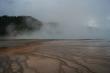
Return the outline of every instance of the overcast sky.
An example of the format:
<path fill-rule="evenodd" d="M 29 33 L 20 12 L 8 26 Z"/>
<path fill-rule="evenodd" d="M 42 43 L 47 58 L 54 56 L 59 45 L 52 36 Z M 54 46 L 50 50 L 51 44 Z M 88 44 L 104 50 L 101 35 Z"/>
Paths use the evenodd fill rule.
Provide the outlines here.
<path fill-rule="evenodd" d="M 110 0 L 0 0 L 0 15 L 27 15 L 32 16 L 36 18 L 37 18 L 45 23 L 46 22 L 55 22 L 59 24 L 58 29 L 61 33 L 57 34 L 58 33 L 52 33 L 56 35 L 62 34 L 62 35 L 66 34 L 65 37 L 71 35 L 76 35 L 68 38 L 76 37 L 78 36 L 79 38 L 84 37 L 89 38 L 87 37 L 93 36 L 95 38 L 109 38 L 110 34 Z M 49 28 L 46 28 L 46 30 L 53 31 Z"/>

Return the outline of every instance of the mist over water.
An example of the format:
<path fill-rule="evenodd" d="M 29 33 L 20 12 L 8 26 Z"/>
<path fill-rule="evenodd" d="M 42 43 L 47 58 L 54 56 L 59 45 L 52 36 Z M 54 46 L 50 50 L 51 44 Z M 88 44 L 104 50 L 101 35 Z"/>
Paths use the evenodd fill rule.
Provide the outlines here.
<path fill-rule="evenodd" d="M 20 38 L 33 39 L 31 38 L 38 39 L 110 39 L 109 37 L 110 35 L 110 14 L 109 3 L 110 1 L 106 0 L 21 0 L 17 1 L 13 0 L 7 0 L 7 2 L 1 0 L 2 4 L 0 3 L 3 10 L 2 11 L 0 14 L 3 15 L 7 15 L 5 14 L 12 15 L 23 15 L 32 16 L 37 19 L 41 20 L 43 22 L 43 26 L 40 31 L 36 31 L 36 30 L 30 33 L 27 32 L 22 35 L 19 35 L 15 38 Z M 3 5 L 6 4 L 6 6 Z M 10 6 L 10 7 L 7 6 L 11 5 Z"/>

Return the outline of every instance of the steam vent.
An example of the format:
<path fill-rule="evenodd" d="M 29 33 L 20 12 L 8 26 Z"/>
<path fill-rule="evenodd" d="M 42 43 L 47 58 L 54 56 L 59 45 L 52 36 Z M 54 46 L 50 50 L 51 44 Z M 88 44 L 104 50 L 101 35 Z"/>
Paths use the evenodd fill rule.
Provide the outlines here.
<path fill-rule="evenodd" d="M 34 30 L 40 30 L 40 29 L 42 25 L 42 23 L 38 20 L 30 16 L 0 16 L 0 36 L 10 36 L 8 35 L 17 36 L 15 35 L 20 34 L 24 32 L 28 32 Z"/>

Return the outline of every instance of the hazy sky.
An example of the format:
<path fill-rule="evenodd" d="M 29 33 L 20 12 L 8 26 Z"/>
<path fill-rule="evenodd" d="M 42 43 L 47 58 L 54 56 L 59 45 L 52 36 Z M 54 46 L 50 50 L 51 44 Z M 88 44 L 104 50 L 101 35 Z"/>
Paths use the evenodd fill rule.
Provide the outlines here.
<path fill-rule="evenodd" d="M 0 15 L 27 15 L 32 16 L 36 18 L 37 18 L 45 23 L 45 26 L 47 22 L 54 22 L 58 23 L 58 27 L 53 29 L 54 28 L 49 25 L 48 25 L 44 28 L 43 28 L 42 32 L 38 32 L 41 33 L 43 34 L 41 35 L 50 35 L 54 38 L 56 38 L 57 36 L 55 35 L 62 35 L 66 38 L 101 38 L 109 38 L 110 34 L 110 8 L 109 10 L 110 5 L 110 1 L 108 0 L 0 0 Z M 63 36 L 58 36 L 58 37 L 62 37 Z M 37 32 L 36 34 L 38 34 Z M 35 33 L 34 34 L 35 36 Z"/>

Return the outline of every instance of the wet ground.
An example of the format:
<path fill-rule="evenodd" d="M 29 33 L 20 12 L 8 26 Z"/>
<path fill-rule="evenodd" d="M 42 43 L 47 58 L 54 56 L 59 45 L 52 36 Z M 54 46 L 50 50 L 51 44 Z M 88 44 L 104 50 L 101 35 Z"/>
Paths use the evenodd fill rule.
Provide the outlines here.
<path fill-rule="evenodd" d="M 0 43 L 0 73 L 110 73 L 110 43 L 109 41 L 101 40 L 1 40 Z"/>

